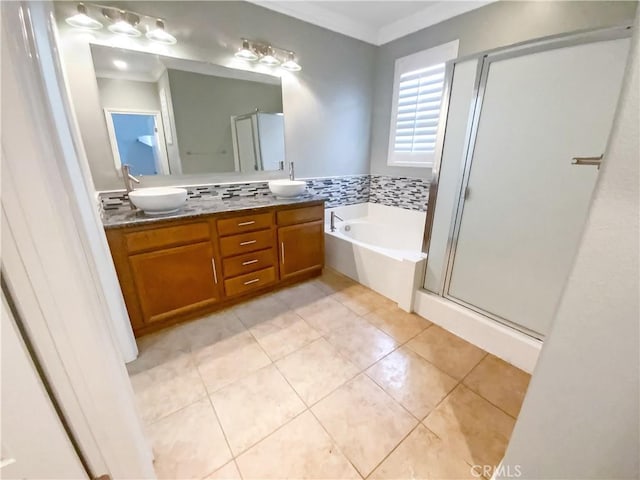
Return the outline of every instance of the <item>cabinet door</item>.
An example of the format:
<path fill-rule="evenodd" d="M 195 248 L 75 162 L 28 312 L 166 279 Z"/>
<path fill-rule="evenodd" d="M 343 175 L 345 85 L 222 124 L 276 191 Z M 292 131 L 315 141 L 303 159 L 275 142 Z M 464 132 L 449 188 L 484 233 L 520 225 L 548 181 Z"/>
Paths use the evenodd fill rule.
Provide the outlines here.
<path fill-rule="evenodd" d="M 280 278 L 283 279 L 317 269 L 322 269 L 324 262 L 324 226 L 323 221 L 316 221 L 307 223 L 282 227 L 278 229 L 278 235 L 280 262 Z"/>
<path fill-rule="evenodd" d="M 218 273 L 219 264 L 214 257 L 212 243 L 202 242 L 193 244 L 130 256 L 130 261 L 133 277 L 146 324 L 163 320 L 171 316 L 187 313 L 207 306 L 220 300 L 218 281 L 220 277 Z"/>

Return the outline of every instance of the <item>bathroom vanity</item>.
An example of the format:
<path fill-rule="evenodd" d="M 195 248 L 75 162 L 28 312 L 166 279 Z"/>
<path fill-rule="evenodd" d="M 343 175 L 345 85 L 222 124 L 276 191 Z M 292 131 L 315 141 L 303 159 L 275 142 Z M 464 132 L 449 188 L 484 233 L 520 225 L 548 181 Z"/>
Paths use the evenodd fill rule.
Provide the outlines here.
<path fill-rule="evenodd" d="M 177 322 L 205 314 L 279 287 L 321 274 L 324 262 L 324 199 L 313 197 L 284 201 L 269 197 L 261 200 L 239 198 L 210 202 L 209 207 L 189 208 L 169 218 L 162 219 L 145 216 L 136 211 L 110 215 L 106 211 L 104 222 L 109 245 L 133 329 L 137 337 Z"/>

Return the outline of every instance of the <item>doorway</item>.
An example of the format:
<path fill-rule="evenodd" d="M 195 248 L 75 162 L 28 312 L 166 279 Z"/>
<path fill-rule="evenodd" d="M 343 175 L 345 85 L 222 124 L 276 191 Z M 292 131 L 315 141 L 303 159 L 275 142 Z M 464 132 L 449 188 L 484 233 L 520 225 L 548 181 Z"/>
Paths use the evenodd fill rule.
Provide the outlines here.
<path fill-rule="evenodd" d="M 166 175 L 170 173 L 161 121 L 160 112 L 148 111 L 128 111 L 109 109 L 105 109 L 105 113 L 115 166 L 118 172 L 123 164 L 130 165 L 132 175 Z"/>

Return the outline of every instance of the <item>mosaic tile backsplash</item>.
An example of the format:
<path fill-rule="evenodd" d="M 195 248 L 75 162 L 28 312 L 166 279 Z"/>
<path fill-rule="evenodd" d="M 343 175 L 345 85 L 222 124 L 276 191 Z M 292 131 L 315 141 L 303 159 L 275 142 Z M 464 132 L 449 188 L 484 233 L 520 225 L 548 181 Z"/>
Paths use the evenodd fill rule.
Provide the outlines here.
<path fill-rule="evenodd" d="M 307 179 L 307 185 L 309 193 L 323 196 L 327 198 L 326 207 L 332 207 L 371 202 L 414 210 L 425 211 L 428 197 L 428 181 L 414 178 L 379 176 L 359 175 L 353 176 Z M 267 182 L 247 182 L 249 183 L 215 184 L 186 187 L 189 198 L 201 198 L 205 196 L 218 196 L 223 199 L 237 197 L 257 196 L 270 195 Z M 110 191 L 99 193 L 101 205 L 104 210 L 115 210 L 129 207 L 128 197 L 124 191 Z"/>
<path fill-rule="evenodd" d="M 416 178 L 396 177 L 372 175 L 370 178 L 370 190 L 369 202 L 398 207 L 411 210 L 426 211 L 429 192 L 429 180 Z"/>

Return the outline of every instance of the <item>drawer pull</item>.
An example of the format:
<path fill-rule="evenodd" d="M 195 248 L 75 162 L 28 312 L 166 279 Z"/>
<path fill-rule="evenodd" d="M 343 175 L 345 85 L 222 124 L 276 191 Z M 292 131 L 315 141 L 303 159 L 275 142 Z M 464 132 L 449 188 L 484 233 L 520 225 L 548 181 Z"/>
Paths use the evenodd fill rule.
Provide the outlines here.
<path fill-rule="evenodd" d="M 240 226 L 246 226 L 251 225 L 257 223 L 254 221 L 244 221 L 246 222 L 241 222 L 236 225 Z"/>
<path fill-rule="evenodd" d="M 239 246 L 244 246 L 254 244 L 258 241 L 256 240 L 252 240 L 248 241 L 240 242 Z"/>
<path fill-rule="evenodd" d="M 216 284 L 218 283 L 217 272 L 215 261 L 215 260 L 213 257 L 211 260 L 212 264 L 214 277 L 214 281 Z"/>
<path fill-rule="evenodd" d="M 242 266 L 245 266 L 257 263 L 258 261 L 258 259 L 253 259 L 248 261 L 242 262 Z"/>
<path fill-rule="evenodd" d="M 285 247 L 284 242 L 281 242 L 281 259 L 283 266 L 285 263 Z"/>
<path fill-rule="evenodd" d="M 260 279 L 258 278 L 257 278 L 247 281 L 244 282 L 244 285 L 248 285 L 256 283 L 260 281 Z"/>

